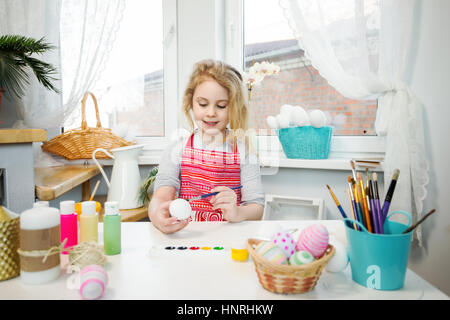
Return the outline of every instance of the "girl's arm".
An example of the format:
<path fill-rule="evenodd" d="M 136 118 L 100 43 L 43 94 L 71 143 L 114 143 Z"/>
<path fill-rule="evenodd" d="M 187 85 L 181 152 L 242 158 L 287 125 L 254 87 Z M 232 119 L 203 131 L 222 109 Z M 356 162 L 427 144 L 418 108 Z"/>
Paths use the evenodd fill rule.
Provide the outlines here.
<path fill-rule="evenodd" d="M 188 219 L 180 221 L 175 217 L 170 216 L 169 208 L 171 201 L 176 198 L 176 191 L 175 187 L 167 186 L 160 187 L 154 192 L 148 208 L 148 215 L 151 222 L 157 229 L 164 233 L 173 233 L 178 231 L 184 228 L 188 223 Z"/>

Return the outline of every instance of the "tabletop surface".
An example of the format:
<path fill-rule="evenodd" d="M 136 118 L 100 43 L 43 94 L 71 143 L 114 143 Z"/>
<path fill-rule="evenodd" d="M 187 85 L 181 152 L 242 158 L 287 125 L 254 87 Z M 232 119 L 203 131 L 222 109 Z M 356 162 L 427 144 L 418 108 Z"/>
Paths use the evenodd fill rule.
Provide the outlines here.
<path fill-rule="evenodd" d="M 261 236 L 269 230 L 279 226 L 290 229 L 296 228 L 297 232 L 308 225 L 319 221 L 249 221 L 238 223 L 216 222 L 193 222 L 178 233 L 167 235 L 160 232 L 149 222 L 132 222 L 122 223 L 122 254 L 107 257 L 105 268 L 108 274 L 109 282 L 102 299 L 108 299 L 221 300 L 253 300 L 304 299 L 311 300 L 324 299 L 328 300 L 337 299 L 349 300 L 368 299 L 448 299 L 450 298 L 408 268 L 404 288 L 393 291 L 382 291 L 365 288 L 351 280 L 350 264 L 343 272 L 331 273 L 324 270 L 316 286 L 312 291 L 302 294 L 275 294 L 264 289 L 258 281 L 254 265 L 251 258 L 246 262 L 239 262 L 232 260 L 230 246 L 234 241 Z M 71 276 L 64 271 L 68 256 L 61 255 L 62 272 L 58 279 L 42 285 L 26 285 L 18 277 L 0 282 L 0 299 L 60 299 L 77 300 L 81 299 L 78 291 L 67 287 L 67 283 Z M 345 229 L 341 220 L 322 220 L 332 237 L 346 245 Z M 199 250 L 166 250 L 167 246 L 180 247 L 199 247 Z M 99 242 L 103 244 L 103 224 L 99 224 Z M 202 250 L 203 247 L 223 247 L 223 250 Z"/>

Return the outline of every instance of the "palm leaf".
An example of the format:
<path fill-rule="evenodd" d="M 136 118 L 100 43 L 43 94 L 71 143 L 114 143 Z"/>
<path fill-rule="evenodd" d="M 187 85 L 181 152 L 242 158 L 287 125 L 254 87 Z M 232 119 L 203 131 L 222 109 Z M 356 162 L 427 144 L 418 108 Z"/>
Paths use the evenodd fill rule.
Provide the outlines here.
<path fill-rule="evenodd" d="M 44 37 L 38 40 L 28 37 L 17 35 L 4 35 L 0 37 L 0 88 L 4 88 L 8 94 L 13 95 L 20 99 L 25 94 L 25 89 L 29 84 L 30 69 L 39 81 L 45 88 L 53 91 L 59 94 L 59 90 L 53 86 L 52 81 L 57 79 L 52 76 L 56 73 L 56 69 L 51 65 L 31 56 L 33 54 L 41 54 L 46 51 L 54 49 L 55 47 L 45 42 Z"/>

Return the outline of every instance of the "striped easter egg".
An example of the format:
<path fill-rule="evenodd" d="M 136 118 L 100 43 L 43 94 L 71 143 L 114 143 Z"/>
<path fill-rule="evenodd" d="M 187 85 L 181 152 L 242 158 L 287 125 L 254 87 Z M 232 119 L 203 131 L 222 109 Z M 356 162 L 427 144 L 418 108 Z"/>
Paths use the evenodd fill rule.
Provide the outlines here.
<path fill-rule="evenodd" d="M 256 246 L 255 251 L 259 254 L 265 259 L 275 263 L 284 265 L 288 264 L 288 259 L 283 250 L 275 244 L 273 242 L 263 241 Z"/>
<path fill-rule="evenodd" d="M 314 261 L 315 260 L 311 253 L 307 251 L 297 251 L 296 253 L 289 258 L 289 264 L 292 265 L 301 265 L 310 263 Z"/>
<path fill-rule="evenodd" d="M 326 249 L 327 249 L 329 238 L 328 230 L 321 224 L 314 224 L 309 226 L 302 230 L 297 241 L 296 246 L 297 251 L 308 251 L 317 259 L 322 256 Z"/>

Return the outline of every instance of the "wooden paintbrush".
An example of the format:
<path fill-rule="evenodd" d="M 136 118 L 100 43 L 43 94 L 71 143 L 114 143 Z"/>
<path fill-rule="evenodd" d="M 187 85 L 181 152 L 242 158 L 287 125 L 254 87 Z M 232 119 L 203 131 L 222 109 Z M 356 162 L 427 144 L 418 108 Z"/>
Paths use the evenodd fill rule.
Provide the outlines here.
<path fill-rule="evenodd" d="M 348 217 L 347 216 L 344 211 L 336 196 L 335 195 L 328 184 L 326 185 L 333 199 L 341 214 L 344 219 Z"/>
<path fill-rule="evenodd" d="M 419 225 L 427 218 L 436 211 L 433 209 L 428 213 L 421 219 L 413 225 L 411 226 L 403 232 L 403 234 L 408 233 L 412 231 Z"/>
<path fill-rule="evenodd" d="M 100 183 L 100 180 L 98 180 L 96 184 L 90 197 L 89 201 L 92 201 L 96 193 Z"/>

